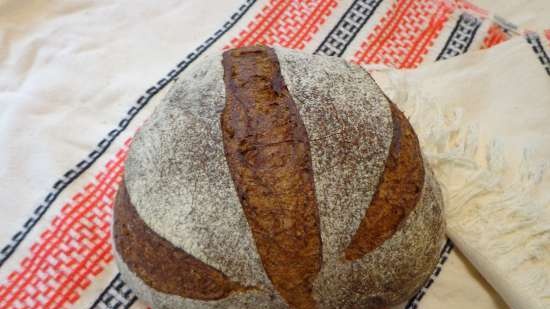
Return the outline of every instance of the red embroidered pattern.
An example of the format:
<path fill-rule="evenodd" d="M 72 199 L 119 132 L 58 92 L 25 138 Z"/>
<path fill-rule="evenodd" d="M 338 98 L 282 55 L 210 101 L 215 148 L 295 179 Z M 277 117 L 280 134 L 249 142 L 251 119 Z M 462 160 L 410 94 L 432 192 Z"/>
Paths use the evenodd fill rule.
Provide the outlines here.
<path fill-rule="evenodd" d="M 482 44 L 481 49 L 489 48 L 507 40 L 508 40 L 510 36 L 505 32 L 503 31 L 502 27 L 495 23 L 493 23 L 488 30 Z"/>
<path fill-rule="evenodd" d="M 454 9 L 453 5 L 446 1 L 430 0 L 397 0 L 392 6 L 374 29 L 368 36 L 354 56 L 353 61 L 362 64 L 366 63 L 375 64 L 381 63 L 399 68 L 414 68 L 423 61 L 423 57 L 436 39 Z"/>
<path fill-rule="evenodd" d="M 224 48 L 230 48 L 246 46 L 257 44 L 270 45 L 277 45 L 295 49 L 301 49 L 305 48 L 305 44 L 311 40 L 313 35 L 319 30 L 319 26 L 323 24 L 328 16 L 337 5 L 335 0 L 296 1 L 288 0 L 271 0 L 262 10 L 260 14 L 256 15 L 254 20 L 249 23 L 246 29 L 240 32 L 238 37 L 231 40 L 229 45 Z"/>
<path fill-rule="evenodd" d="M 30 256 L 23 259 L 21 263 L 22 269 L 11 273 L 8 277 L 8 284 L 0 286 L 0 308 L 62 308 L 67 302 L 74 303 L 79 297 L 79 291 L 84 289 L 91 283 L 90 278 L 97 275 L 103 270 L 103 266 L 112 260 L 110 237 L 110 227 L 112 208 L 117 188 L 122 176 L 123 166 L 130 140 L 125 141 L 124 147 L 117 152 L 115 158 L 106 164 L 106 170 L 95 177 L 95 181 L 84 187 L 83 191 L 75 195 L 70 202 L 63 206 L 60 213 L 53 220 L 50 226 L 41 235 L 39 241 L 32 246 Z"/>

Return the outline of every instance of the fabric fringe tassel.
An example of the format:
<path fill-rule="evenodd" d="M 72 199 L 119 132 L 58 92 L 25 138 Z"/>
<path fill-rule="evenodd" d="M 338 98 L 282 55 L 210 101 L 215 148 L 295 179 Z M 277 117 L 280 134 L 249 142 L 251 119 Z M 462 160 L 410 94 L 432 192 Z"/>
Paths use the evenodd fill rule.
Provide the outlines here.
<path fill-rule="evenodd" d="M 519 309 L 550 308 L 550 219 L 550 201 L 535 197 L 537 190 L 543 190 L 542 183 L 544 173 L 548 168 L 548 162 L 538 163 L 531 159 L 531 149 L 524 149 L 519 160 L 508 159 L 511 154 L 506 152 L 499 137 L 483 137 L 477 124 L 464 125 L 462 109 L 447 105 L 443 102 L 433 102 L 427 95 L 420 92 L 420 87 L 409 85 L 402 72 L 382 69 L 381 74 L 374 74 L 385 92 L 408 116 L 419 137 L 424 154 L 430 163 L 443 190 L 446 203 L 446 217 L 449 236 L 478 269 L 512 307 Z M 373 70 L 381 70 L 378 66 Z"/>

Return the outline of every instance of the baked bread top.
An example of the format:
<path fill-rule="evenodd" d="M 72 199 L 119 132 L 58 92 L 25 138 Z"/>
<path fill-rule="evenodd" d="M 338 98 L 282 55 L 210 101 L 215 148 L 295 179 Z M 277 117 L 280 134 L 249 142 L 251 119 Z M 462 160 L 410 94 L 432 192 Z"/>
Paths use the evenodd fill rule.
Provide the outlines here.
<path fill-rule="evenodd" d="M 125 176 L 115 209 L 115 252 L 123 276 L 142 298 L 160 308 L 314 308 L 376 308 L 401 302 L 411 296 L 428 277 L 436 263 L 444 235 L 441 192 L 422 156 L 417 137 L 404 115 L 384 95 L 367 72 L 338 58 L 308 55 L 284 49 L 256 46 L 232 50 L 205 59 L 176 81 L 166 98 L 134 138 L 126 164 Z"/>

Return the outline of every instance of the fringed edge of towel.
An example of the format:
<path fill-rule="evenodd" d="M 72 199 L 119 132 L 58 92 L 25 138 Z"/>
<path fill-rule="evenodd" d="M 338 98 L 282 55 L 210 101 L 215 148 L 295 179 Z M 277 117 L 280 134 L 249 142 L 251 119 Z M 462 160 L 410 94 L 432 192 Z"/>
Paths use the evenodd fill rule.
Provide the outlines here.
<path fill-rule="evenodd" d="M 482 136 L 478 124 L 464 124 L 462 109 L 440 102 L 436 104 L 424 93 L 405 79 L 404 74 L 377 66 L 370 66 L 366 69 L 374 72 L 374 76 L 388 96 L 405 112 L 419 136 L 423 151 L 441 184 L 446 202 L 446 216 L 449 236 L 501 295 L 512 308 L 523 309 L 550 308 L 550 219 L 550 200 L 533 199 L 537 190 L 542 190 L 543 175 L 550 165 L 548 162 L 534 162 L 531 149 L 519 149 L 522 158 L 515 163 L 505 151 L 502 138 Z"/>

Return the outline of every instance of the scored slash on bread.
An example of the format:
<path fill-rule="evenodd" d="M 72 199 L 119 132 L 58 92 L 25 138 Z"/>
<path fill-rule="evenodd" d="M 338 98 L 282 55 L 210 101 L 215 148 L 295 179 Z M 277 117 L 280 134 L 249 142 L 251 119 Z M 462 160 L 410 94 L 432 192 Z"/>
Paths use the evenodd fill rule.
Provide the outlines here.
<path fill-rule="evenodd" d="M 393 136 L 383 173 L 372 201 L 354 237 L 345 252 L 346 259 L 352 260 L 360 258 L 365 254 L 373 250 L 394 234 L 399 226 L 403 222 L 418 203 L 424 183 L 425 172 L 418 139 L 407 119 L 394 103 L 390 103 L 393 123 Z"/>
<path fill-rule="evenodd" d="M 221 122 L 225 154 L 237 193 L 247 219 L 266 273 L 281 296 L 294 308 L 315 308 L 315 303 L 312 294 L 312 283 L 321 266 L 322 252 L 318 210 L 316 200 L 309 141 L 305 127 L 281 75 L 278 61 L 274 50 L 262 47 L 250 47 L 226 52 L 223 57 L 226 91 L 226 104 L 221 116 Z"/>
<path fill-rule="evenodd" d="M 181 249 L 176 247 L 151 230 L 147 226 L 139 216 L 131 202 L 124 182 L 122 182 L 117 195 L 116 206 L 114 212 L 114 241 L 118 251 L 130 269 L 135 272 L 146 283 L 164 293 L 175 294 L 194 299 L 213 300 L 224 298 L 233 292 L 250 289 L 228 279 L 224 274 L 210 266 L 198 260 Z"/>

